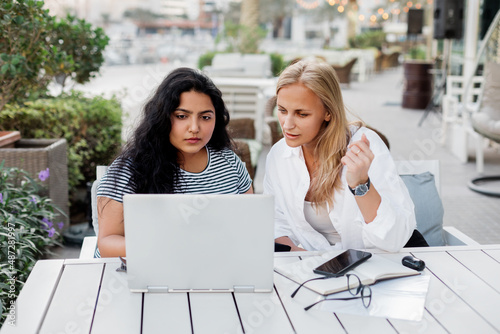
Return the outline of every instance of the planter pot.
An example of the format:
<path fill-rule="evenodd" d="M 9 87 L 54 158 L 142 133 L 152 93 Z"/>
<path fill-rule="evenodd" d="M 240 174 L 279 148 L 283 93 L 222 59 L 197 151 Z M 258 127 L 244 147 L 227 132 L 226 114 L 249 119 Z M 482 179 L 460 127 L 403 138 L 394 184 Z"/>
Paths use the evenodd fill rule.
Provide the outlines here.
<path fill-rule="evenodd" d="M 16 141 L 14 147 L 10 148 L 0 148 L 0 161 L 5 160 L 5 167 L 16 167 L 27 171 L 33 179 L 38 179 L 38 173 L 43 170 L 49 168 L 50 176 L 46 181 L 42 182 L 48 189 L 49 197 L 56 206 L 68 216 L 58 215 L 55 222 L 63 221 L 67 225 L 69 221 L 68 192 L 67 146 L 66 139 L 21 139 Z"/>
<path fill-rule="evenodd" d="M 427 61 L 406 61 L 404 64 L 404 77 L 405 81 L 402 105 L 403 108 L 416 109 L 425 109 L 430 101 L 433 91 L 433 77 L 430 71 L 433 67 L 433 62 Z"/>
<path fill-rule="evenodd" d="M 0 148 L 11 148 L 15 146 L 15 142 L 21 139 L 21 136 L 19 131 L 0 131 Z"/>

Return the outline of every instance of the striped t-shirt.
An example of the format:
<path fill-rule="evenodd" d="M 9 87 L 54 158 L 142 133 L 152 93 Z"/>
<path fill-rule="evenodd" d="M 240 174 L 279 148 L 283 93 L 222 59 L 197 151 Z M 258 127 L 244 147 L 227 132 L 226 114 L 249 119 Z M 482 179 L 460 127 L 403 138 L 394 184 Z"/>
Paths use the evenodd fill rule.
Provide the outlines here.
<path fill-rule="evenodd" d="M 206 169 L 199 173 L 193 173 L 180 169 L 180 180 L 179 184 L 174 185 L 174 193 L 205 194 L 233 194 L 244 193 L 250 189 L 252 181 L 248 173 L 244 164 L 236 154 L 229 149 L 225 149 L 217 151 L 207 145 L 208 155 L 208 163 Z M 136 193 L 136 188 L 134 182 L 129 182 L 132 176 L 131 161 L 127 160 L 121 167 L 116 159 L 110 166 L 100 182 L 97 191 L 97 196 L 107 197 L 122 203 L 124 194 L 132 194 Z"/>

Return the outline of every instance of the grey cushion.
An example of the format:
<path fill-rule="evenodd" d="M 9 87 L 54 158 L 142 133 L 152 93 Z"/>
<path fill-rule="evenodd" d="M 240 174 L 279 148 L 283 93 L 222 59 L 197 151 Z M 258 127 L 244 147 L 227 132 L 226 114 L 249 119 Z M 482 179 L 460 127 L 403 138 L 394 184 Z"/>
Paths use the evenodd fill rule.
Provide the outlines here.
<path fill-rule="evenodd" d="M 429 171 L 424 173 L 413 175 L 400 175 L 404 182 L 414 203 L 417 226 L 417 230 L 420 231 L 430 246 L 444 246 L 445 242 L 443 234 L 443 220 L 444 210 L 442 202 L 436 188 L 434 177 Z"/>

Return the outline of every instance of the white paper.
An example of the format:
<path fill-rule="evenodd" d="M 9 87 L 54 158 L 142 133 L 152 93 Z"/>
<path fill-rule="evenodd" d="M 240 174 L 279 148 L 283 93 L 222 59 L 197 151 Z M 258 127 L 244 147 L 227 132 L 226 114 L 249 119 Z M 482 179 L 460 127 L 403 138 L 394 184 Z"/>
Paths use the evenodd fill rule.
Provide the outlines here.
<path fill-rule="evenodd" d="M 387 280 L 379 282 L 370 286 L 372 293 L 371 305 L 367 308 L 364 307 L 361 299 L 357 299 L 346 301 L 324 301 L 314 307 L 329 312 L 357 315 L 373 316 L 414 321 L 420 321 L 423 317 L 425 302 L 430 280 L 430 275 L 424 272 L 420 275 Z M 328 298 L 338 298 L 353 297 L 350 293 L 346 291 L 331 295 Z M 322 296 L 314 301 L 323 300 Z"/>

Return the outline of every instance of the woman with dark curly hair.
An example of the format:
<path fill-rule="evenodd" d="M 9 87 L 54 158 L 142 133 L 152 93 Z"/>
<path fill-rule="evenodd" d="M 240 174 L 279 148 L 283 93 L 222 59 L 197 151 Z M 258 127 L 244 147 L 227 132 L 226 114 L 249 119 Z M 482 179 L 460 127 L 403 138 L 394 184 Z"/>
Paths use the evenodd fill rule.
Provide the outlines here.
<path fill-rule="evenodd" d="M 232 150 L 232 144 L 226 129 L 230 117 L 221 96 L 221 92 L 208 77 L 197 70 L 186 68 L 178 68 L 170 73 L 159 86 L 154 95 L 145 105 L 141 122 L 119 156 L 111 165 L 99 185 L 97 195 L 99 229 L 98 246 L 101 255 L 105 257 L 125 256 L 125 245 L 123 215 L 123 195 L 135 193 L 162 193 L 227 194 L 252 193 L 251 180 L 244 164 Z"/>

